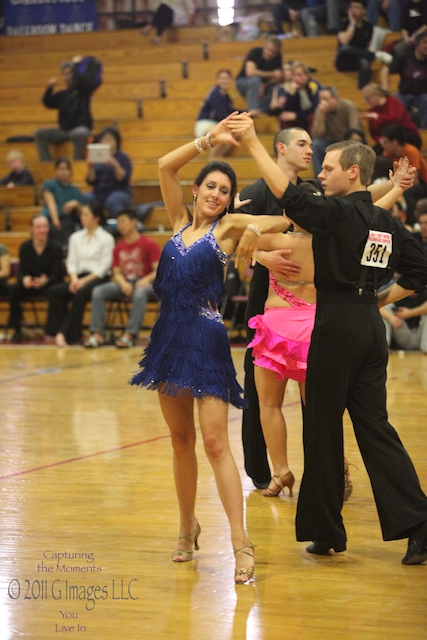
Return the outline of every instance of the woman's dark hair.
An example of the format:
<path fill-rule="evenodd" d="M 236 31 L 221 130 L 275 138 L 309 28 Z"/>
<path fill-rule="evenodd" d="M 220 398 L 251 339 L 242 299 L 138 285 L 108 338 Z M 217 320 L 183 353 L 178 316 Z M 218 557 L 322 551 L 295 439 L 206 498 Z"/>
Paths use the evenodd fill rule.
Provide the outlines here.
<path fill-rule="evenodd" d="M 54 164 L 54 168 L 56 169 L 58 168 L 60 164 L 65 164 L 70 171 L 72 171 L 72 165 L 70 160 L 66 157 L 61 157 L 57 159 Z"/>
<path fill-rule="evenodd" d="M 222 161 L 212 161 L 205 165 L 199 173 L 194 182 L 198 186 L 200 186 L 208 174 L 217 171 L 221 172 L 229 178 L 231 185 L 229 211 L 234 212 L 234 198 L 237 191 L 237 180 L 235 172 L 231 165 Z M 226 210 L 221 214 L 222 216 Z"/>
<path fill-rule="evenodd" d="M 96 137 L 96 141 L 99 143 L 106 134 L 113 136 L 116 142 L 116 146 L 118 151 L 121 147 L 121 136 L 119 132 L 116 128 L 112 127 L 105 127 Z"/>
<path fill-rule="evenodd" d="M 104 226 L 106 222 L 106 218 L 103 207 L 97 204 L 85 204 L 87 205 L 83 205 L 88 207 L 92 213 L 93 216 L 98 219 L 98 222 L 99 226 Z"/>
<path fill-rule="evenodd" d="M 351 128 L 346 131 L 346 132 L 344 136 L 344 140 L 351 140 L 353 135 L 355 134 L 360 137 L 360 142 L 363 144 L 367 144 L 367 141 L 365 135 L 363 131 L 357 128 Z"/>

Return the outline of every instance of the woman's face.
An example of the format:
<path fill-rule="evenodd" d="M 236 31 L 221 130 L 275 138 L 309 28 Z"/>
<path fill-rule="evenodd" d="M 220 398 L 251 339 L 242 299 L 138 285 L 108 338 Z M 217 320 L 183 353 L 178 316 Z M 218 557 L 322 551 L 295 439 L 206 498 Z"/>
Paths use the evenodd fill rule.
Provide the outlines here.
<path fill-rule="evenodd" d="M 227 73 L 225 72 L 221 72 L 217 77 L 217 85 L 224 91 L 228 91 L 231 85 L 232 80 L 231 76 Z"/>
<path fill-rule="evenodd" d="M 117 150 L 117 145 L 115 137 L 111 134 L 109 133 L 105 133 L 100 140 L 101 143 L 110 145 L 111 152 L 112 156 Z"/>
<path fill-rule="evenodd" d="M 197 206 L 202 213 L 210 217 L 217 217 L 225 210 L 230 203 L 231 197 L 231 182 L 227 175 L 219 171 L 213 171 L 206 176 L 200 186 L 193 185 L 193 193 L 197 198 Z"/>
<path fill-rule="evenodd" d="M 87 206 L 82 206 L 81 211 L 80 217 L 80 221 L 83 227 L 83 228 L 90 229 L 98 225 L 98 218 L 94 216 L 92 210 Z"/>
<path fill-rule="evenodd" d="M 65 184 L 70 182 L 71 178 L 71 171 L 69 167 L 66 162 L 60 162 L 56 169 L 56 174 L 57 178 L 61 183 Z"/>

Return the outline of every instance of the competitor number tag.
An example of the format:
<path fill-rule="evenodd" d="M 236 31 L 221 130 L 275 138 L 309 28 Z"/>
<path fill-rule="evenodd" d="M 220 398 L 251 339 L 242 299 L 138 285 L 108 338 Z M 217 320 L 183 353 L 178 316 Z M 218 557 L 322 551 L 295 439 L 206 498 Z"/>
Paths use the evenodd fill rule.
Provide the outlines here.
<path fill-rule="evenodd" d="M 392 250 L 392 235 L 389 233 L 380 231 L 370 230 L 368 237 L 361 259 L 360 264 L 364 266 L 382 268 L 387 268 Z"/>

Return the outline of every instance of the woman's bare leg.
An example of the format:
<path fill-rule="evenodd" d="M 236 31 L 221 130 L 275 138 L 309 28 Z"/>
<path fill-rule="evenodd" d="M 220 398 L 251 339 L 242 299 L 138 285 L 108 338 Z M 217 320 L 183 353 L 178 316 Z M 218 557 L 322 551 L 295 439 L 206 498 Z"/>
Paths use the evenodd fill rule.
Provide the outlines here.
<path fill-rule="evenodd" d="M 228 405 L 220 399 L 211 397 L 206 397 L 198 400 L 200 425 L 206 453 L 213 470 L 219 495 L 230 524 L 232 545 L 234 550 L 239 549 L 244 550 L 236 553 L 236 570 L 245 569 L 250 572 L 254 565 L 253 552 L 244 526 L 243 496 L 240 476 L 230 448 L 228 433 Z M 248 580 L 248 574 L 236 575 L 236 582 L 244 582 Z"/>
<path fill-rule="evenodd" d="M 191 540 L 196 530 L 197 522 L 195 515 L 195 505 L 198 467 L 195 450 L 196 436 L 194 421 L 194 398 L 190 395 L 175 397 L 159 392 L 159 402 L 165 420 L 170 430 L 173 450 L 173 469 L 180 514 L 180 536 L 185 536 L 191 539 L 181 538 L 177 541 L 176 550 L 181 551 L 192 551 L 193 547 Z"/>
<path fill-rule="evenodd" d="M 287 379 L 279 380 L 276 373 L 270 370 L 259 366 L 255 366 L 255 381 L 259 399 L 261 423 L 268 451 L 273 466 L 274 476 L 282 478 L 289 472 L 289 468 L 287 454 L 287 431 L 286 422 L 282 410 L 284 396 L 287 383 Z"/>

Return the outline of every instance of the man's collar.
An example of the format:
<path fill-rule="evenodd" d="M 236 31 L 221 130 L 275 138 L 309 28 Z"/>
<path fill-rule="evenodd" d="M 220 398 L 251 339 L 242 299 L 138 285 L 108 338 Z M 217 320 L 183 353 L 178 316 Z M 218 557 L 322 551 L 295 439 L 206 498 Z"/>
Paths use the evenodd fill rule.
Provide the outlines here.
<path fill-rule="evenodd" d="M 365 191 L 359 191 L 353 192 L 343 197 L 347 200 L 356 201 L 368 201 L 372 202 L 372 200 L 371 193 L 367 190 L 363 190 Z"/>

